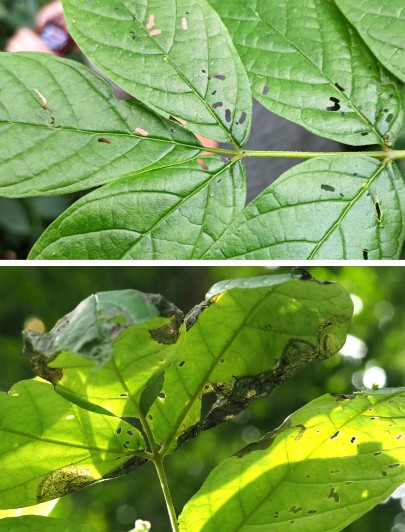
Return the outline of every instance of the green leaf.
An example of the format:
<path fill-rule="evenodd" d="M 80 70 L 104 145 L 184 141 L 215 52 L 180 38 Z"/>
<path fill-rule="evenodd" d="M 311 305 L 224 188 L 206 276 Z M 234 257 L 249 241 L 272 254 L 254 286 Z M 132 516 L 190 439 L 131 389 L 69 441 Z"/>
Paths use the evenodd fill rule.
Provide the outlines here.
<path fill-rule="evenodd" d="M 78 307 L 58 321 L 54 328 L 49 333 L 41 334 L 28 330 L 24 330 L 24 352 L 26 356 L 32 357 L 34 364 L 41 364 L 44 357 L 51 360 L 61 352 L 68 351 L 75 353 L 101 366 L 110 361 L 113 353 L 113 341 L 124 330 L 133 324 L 138 324 L 159 316 L 159 310 L 157 305 L 162 305 L 165 300 L 160 296 L 153 296 L 129 289 L 125 290 L 98 293 L 89 297 L 80 303 Z"/>
<path fill-rule="evenodd" d="M 403 121 L 403 105 L 397 82 L 383 69 L 353 28 L 347 22 L 332 0 L 279 0 L 270 2 L 266 0 L 209 0 L 211 5 L 217 10 L 228 29 L 249 76 L 254 97 L 270 110 L 303 126 L 313 133 L 348 144 L 357 145 L 369 145 L 375 143 L 383 143 L 385 139 L 395 138 L 399 134 Z"/>
<path fill-rule="evenodd" d="M 153 0 L 146 2 L 139 0 L 103 0 L 91 3 L 80 0 L 64 0 L 66 20 L 72 36 L 92 63 L 119 86 L 165 117 L 180 118 L 187 121 L 184 127 L 204 136 L 223 142 L 242 145 L 248 137 L 251 119 L 251 95 L 246 72 L 220 19 L 205 0 Z"/>
<path fill-rule="evenodd" d="M 399 259 L 405 235 L 405 187 L 403 179 L 395 164 L 386 164 L 364 156 L 337 156 L 319 157 L 296 166 L 285 173 L 248 205 L 211 248 L 203 255 L 204 259 L 310 259 Z"/>
<path fill-rule="evenodd" d="M 243 163 L 223 162 L 219 158 L 209 157 L 204 159 L 207 170 L 203 169 L 194 161 L 176 167 L 153 171 L 142 176 L 124 178 L 93 192 L 81 199 L 63 214 L 48 228 L 37 242 L 29 255 L 29 259 L 161 259 L 198 259 L 222 234 L 245 204 L 246 187 Z"/>
<path fill-rule="evenodd" d="M 123 174 L 175 165 L 196 156 L 200 150 L 200 144 L 194 136 L 181 127 L 159 117 L 138 102 L 113 98 L 111 86 L 84 65 L 47 54 L 31 53 L 1 53 L 0 58 L 0 195 L 12 197 L 34 196 L 43 194 L 54 195 L 85 189 L 115 180 Z"/>
<path fill-rule="evenodd" d="M 108 415 L 135 417 L 146 414 L 159 393 L 163 384 L 163 370 L 177 355 L 184 337 L 183 315 L 176 307 L 159 295 L 143 294 L 133 290 L 126 290 L 96 294 L 85 300 L 73 311 L 61 319 L 50 332 L 42 335 L 24 330 L 25 343 L 24 352 L 30 358 L 35 373 L 53 383 L 57 392 L 70 401 L 84 408 Z M 158 309 L 163 317 L 158 317 Z M 134 401 L 139 406 L 134 408 Z"/>
<path fill-rule="evenodd" d="M 0 520 L 0 532 L 98 532 L 95 528 L 86 524 L 79 523 L 68 520 L 37 516 L 21 516 L 23 517 L 11 518 L 7 518 Z"/>
<path fill-rule="evenodd" d="M 404 37 L 405 29 L 405 6 L 403 0 L 361 0 L 355 3 L 348 0 L 335 0 L 336 4 L 347 18 L 355 27 L 359 32 L 361 36 L 381 63 L 396 76 L 405 83 L 405 41 Z"/>
<path fill-rule="evenodd" d="M 280 531 L 288 529 L 314 532 L 339 531 L 385 499 L 394 489 L 405 481 L 405 388 L 372 391 L 368 390 L 350 395 L 325 395 L 311 402 L 290 416 L 281 427 L 258 442 L 250 445 L 213 470 L 198 493 L 187 503 L 180 518 L 180 530 L 184 532 L 199 531 L 203 532 L 216 531 L 231 532 L 250 529 Z"/>
<path fill-rule="evenodd" d="M 112 476 L 123 467 L 128 460 L 145 447 L 142 435 L 131 425 L 122 420 L 112 416 L 103 416 L 77 407 L 56 394 L 52 385 L 41 380 L 30 380 L 17 383 L 8 394 L 0 391 L 0 508 L 15 508 L 32 505 L 59 497 L 82 488 L 108 476 Z"/>
<path fill-rule="evenodd" d="M 295 374 L 311 362 L 328 358 L 338 351 L 344 343 L 352 314 L 352 302 L 346 291 L 338 285 L 321 283 L 314 280 L 292 280 L 290 276 L 256 277 L 250 288 L 247 279 L 240 280 L 240 287 L 233 281 L 230 288 L 218 294 L 219 287 L 211 289 L 216 294 L 205 304 L 194 309 L 186 318 L 188 330 L 184 347 L 176 362 L 166 370 L 164 385 L 158 398 L 149 411 L 152 418 L 151 424 L 156 440 L 171 450 L 189 438 L 236 415 L 252 401 L 268 395 L 281 382 Z M 206 418 L 200 422 L 202 397 L 213 392 L 217 395 L 217 401 Z"/>

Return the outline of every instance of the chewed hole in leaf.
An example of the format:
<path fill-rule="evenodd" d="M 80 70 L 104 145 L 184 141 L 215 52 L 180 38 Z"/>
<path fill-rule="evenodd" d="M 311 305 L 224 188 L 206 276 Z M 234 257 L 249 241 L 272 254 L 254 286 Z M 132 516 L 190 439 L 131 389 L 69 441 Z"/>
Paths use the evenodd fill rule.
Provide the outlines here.
<path fill-rule="evenodd" d="M 112 142 L 112 140 L 104 137 L 100 137 L 102 138 L 98 138 L 98 142 L 103 143 L 111 144 Z"/>
<path fill-rule="evenodd" d="M 143 136 L 148 136 L 149 134 L 150 133 L 142 128 L 139 127 L 135 129 L 135 133 L 136 132 Z"/>
<path fill-rule="evenodd" d="M 269 92 L 269 88 L 268 86 L 264 86 L 262 91 L 262 95 L 264 95 L 264 96 L 268 94 Z"/>
<path fill-rule="evenodd" d="M 330 438 L 331 440 L 334 439 L 339 435 L 340 431 L 338 431 L 334 433 Z"/>
<path fill-rule="evenodd" d="M 184 31 L 188 30 L 188 21 L 186 17 L 183 17 L 182 20 L 182 28 Z"/>
<path fill-rule="evenodd" d="M 164 399 L 166 398 L 166 394 L 164 392 L 160 392 L 158 395 L 158 396 L 160 399 Z"/>
<path fill-rule="evenodd" d="M 219 74 L 213 74 L 212 77 L 213 78 L 221 80 L 225 80 L 227 78 L 223 75 Z"/>
<path fill-rule="evenodd" d="M 216 102 L 212 104 L 211 103 L 211 108 L 214 109 L 220 107 L 224 106 L 223 105 L 223 102 Z"/>
<path fill-rule="evenodd" d="M 181 361 L 179 364 L 179 367 L 183 367 L 185 365 L 185 361 Z"/>

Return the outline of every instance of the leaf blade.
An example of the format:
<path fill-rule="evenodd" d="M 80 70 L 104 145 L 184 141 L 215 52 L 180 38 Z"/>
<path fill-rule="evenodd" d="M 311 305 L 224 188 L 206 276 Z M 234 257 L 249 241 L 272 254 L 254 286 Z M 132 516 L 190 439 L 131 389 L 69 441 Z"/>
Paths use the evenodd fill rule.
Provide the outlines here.
<path fill-rule="evenodd" d="M 352 303 L 344 289 L 337 285 L 329 284 L 320 284 L 314 280 L 291 280 L 290 276 L 276 276 L 275 283 L 269 282 L 269 276 L 255 278 L 252 284 L 243 279 L 238 287 L 232 282 L 230 288 L 214 295 L 202 308 L 198 308 L 185 319 L 188 327 L 185 345 L 176 362 L 167 369 L 161 397 L 152 405 L 150 412 L 153 417 L 151 424 L 157 441 L 170 450 L 201 431 L 221 423 L 237 414 L 252 401 L 270 394 L 279 383 L 293 375 L 310 362 L 331 356 L 343 345 L 352 311 Z M 218 400 L 206 418 L 201 419 L 201 403 L 203 395 L 214 392 Z"/>
<path fill-rule="evenodd" d="M 332 0 L 321 2 L 313 0 L 278 0 L 272 3 L 260 0 L 232 0 L 225 2 L 218 0 L 210 0 L 210 4 L 217 10 L 228 29 L 248 73 L 254 97 L 270 110 L 303 126 L 313 133 L 345 143 L 354 145 L 381 144 L 389 132 L 394 139 L 398 136 L 404 120 L 402 101 L 397 83 L 379 64 L 339 11 Z"/>
<path fill-rule="evenodd" d="M 147 173 L 142 176 L 125 178 L 93 192 L 81 199 L 57 219 L 45 232 L 33 247 L 28 259 L 54 258 L 83 259 L 188 259 L 199 258 L 210 245 L 222 234 L 233 219 L 243 208 L 245 200 L 246 184 L 243 164 L 231 162 L 225 163 L 215 158 L 205 158 L 206 170 L 202 169 L 195 161 L 176 167 Z"/>
<path fill-rule="evenodd" d="M 405 445 L 399 437 L 404 431 L 405 394 L 404 388 L 369 391 L 355 393 L 351 399 L 328 394 L 314 400 L 290 416 L 281 427 L 228 459 L 212 471 L 200 491 L 186 505 L 180 518 L 180 531 L 192 531 L 198 523 L 198 529 L 207 532 L 215 530 L 222 517 L 222 529 L 226 532 L 253 526 L 264 529 L 284 530 L 288 523 L 306 531 L 341 530 L 388 496 L 405 478 Z M 331 511 L 334 517 L 330 520 Z"/>
<path fill-rule="evenodd" d="M 389 0 L 373 0 L 366 2 L 361 2 L 355 5 L 352 4 L 346 0 L 336 0 L 336 4 L 346 17 L 356 28 L 366 43 L 379 60 L 397 77 L 405 83 L 405 46 L 403 37 L 405 29 L 405 11 L 403 3 L 399 0 L 387 1 Z"/>
<path fill-rule="evenodd" d="M 149 3 L 126 1 L 102 2 L 96 6 L 85 4 L 77 0 L 65 0 L 64 5 L 67 22 L 71 33 L 79 45 L 94 64 L 121 87 L 167 118 L 174 116 L 187 121 L 185 127 L 206 137 L 228 143 L 243 144 L 248 136 L 251 117 L 251 101 L 249 84 L 244 69 L 228 35 L 219 18 L 206 1 L 186 0 L 171 0 L 163 4 L 154 0 Z M 231 119 L 225 111 L 226 107 L 232 115 Z M 108 31 L 113 26 L 116 32 Z M 134 67 L 128 70 L 128 63 Z M 212 98 L 214 90 L 218 93 Z"/>
<path fill-rule="evenodd" d="M 41 53 L 2 53 L 0 59 L 1 70 L 0 75 L 0 133 L 2 141 L 0 151 L 0 194 L 11 197 L 21 197 L 45 194 L 52 195 L 87 189 L 116 179 L 127 173 L 134 173 L 147 169 L 169 166 L 196 156 L 200 151 L 200 145 L 196 138 L 181 127 L 159 117 L 138 102 L 113 98 L 112 87 L 87 67 L 79 63 Z"/>
<path fill-rule="evenodd" d="M 202 258 L 209 259 L 292 259 L 394 259 L 399 257 L 405 235 L 403 224 L 405 213 L 405 190 L 403 180 L 395 164 L 385 164 L 365 156 L 342 157 L 338 155 L 330 157 L 319 157 L 296 166 L 288 171 L 249 204 L 229 228 Z"/>
<path fill-rule="evenodd" d="M 54 499 L 81 488 L 113 473 L 127 462 L 137 452 L 145 448 L 143 438 L 139 431 L 124 421 L 115 417 L 98 415 L 73 405 L 54 392 L 52 385 L 44 381 L 35 379 L 28 381 L 22 381 L 14 386 L 9 393 L 0 392 L 0 430 L 2 434 L 1 441 L 0 508 L 13 508 L 27 506 Z M 20 482 L 15 484 L 16 471 Z M 129 440 L 131 444 L 124 444 L 125 440 Z M 126 434 L 129 429 L 133 435 Z"/>

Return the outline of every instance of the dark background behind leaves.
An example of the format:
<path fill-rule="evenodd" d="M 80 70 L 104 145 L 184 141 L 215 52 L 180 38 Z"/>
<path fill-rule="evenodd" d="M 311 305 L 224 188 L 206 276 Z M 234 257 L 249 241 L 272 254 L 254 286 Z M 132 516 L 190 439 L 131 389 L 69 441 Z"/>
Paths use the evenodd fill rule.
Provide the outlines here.
<path fill-rule="evenodd" d="M 354 317 L 350 334 L 366 343 L 368 352 L 362 360 L 337 355 L 325 363 L 312 366 L 278 389 L 269 399 L 259 402 L 237 420 L 208 431 L 166 459 L 167 473 L 178 513 L 184 504 L 199 487 L 209 471 L 226 457 L 276 427 L 292 412 L 307 402 L 327 392 L 350 393 L 353 389 L 352 378 L 353 374 L 373 365 L 383 368 L 387 376 L 387 386 L 403 386 L 405 381 L 405 267 L 314 267 L 309 270 L 317 278 L 337 281 L 362 300 L 363 310 Z M 42 320 L 48 331 L 60 317 L 71 310 L 83 299 L 97 291 L 127 288 L 135 288 L 145 292 L 161 293 L 185 312 L 201 301 L 212 284 L 223 279 L 289 271 L 289 268 L 267 269 L 263 267 L 42 267 L 5 267 L 0 268 L 0 389 L 6 391 L 17 381 L 32 376 L 27 363 L 21 356 L 21 330 L 33 317 Z M 102 532 L 123 532 L 130 529 L 135 519 L 146 519 L 152 521 L 152 532 L 168 532 L 168 523 L 163 500 L 153 468 L 147 464 L 127 477 L 97 484 L 81 492 L 62 498 L 52 514 L 94 524 Z M 405 523 L 405 514 L 398 500 L 391 499 L 385 504 L 379 506 L 346 529 L 352 532 L 390 531 L 395 523 Z"/>

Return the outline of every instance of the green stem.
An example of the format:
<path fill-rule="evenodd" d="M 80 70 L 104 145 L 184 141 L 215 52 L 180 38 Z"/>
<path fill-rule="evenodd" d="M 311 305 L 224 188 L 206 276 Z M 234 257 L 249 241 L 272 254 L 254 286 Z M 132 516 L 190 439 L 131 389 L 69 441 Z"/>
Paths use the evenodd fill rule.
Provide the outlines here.
<path fill-rule="evenodd" d="M 174 507 L 171 495 L 166 476 L 163 465 L 163 457 L 159 455 L 154 458 L 153 462 L 159 478 L 161 486 L 164 496 L 173 532 L 179 532 L 176 513 Z"/>
<path fill-rule="evenodd" d="M 370 151 L 358 151 L 336 152 L 316 152 L 294 151 L 269 151 L 241 150 L 239 153 L 234 150 L 206 147 L 204 151 L 216 154 L 231 156 L 239 155 L 239 158 L 251 157 L 286 158 L 296 158 L 309 159 L 321 156 L 336 156 L 359 155 L 371 157 L 384 160 L 386 159 L 390 160 L 405 159 L 405 150 L 392 150 Z"/>

